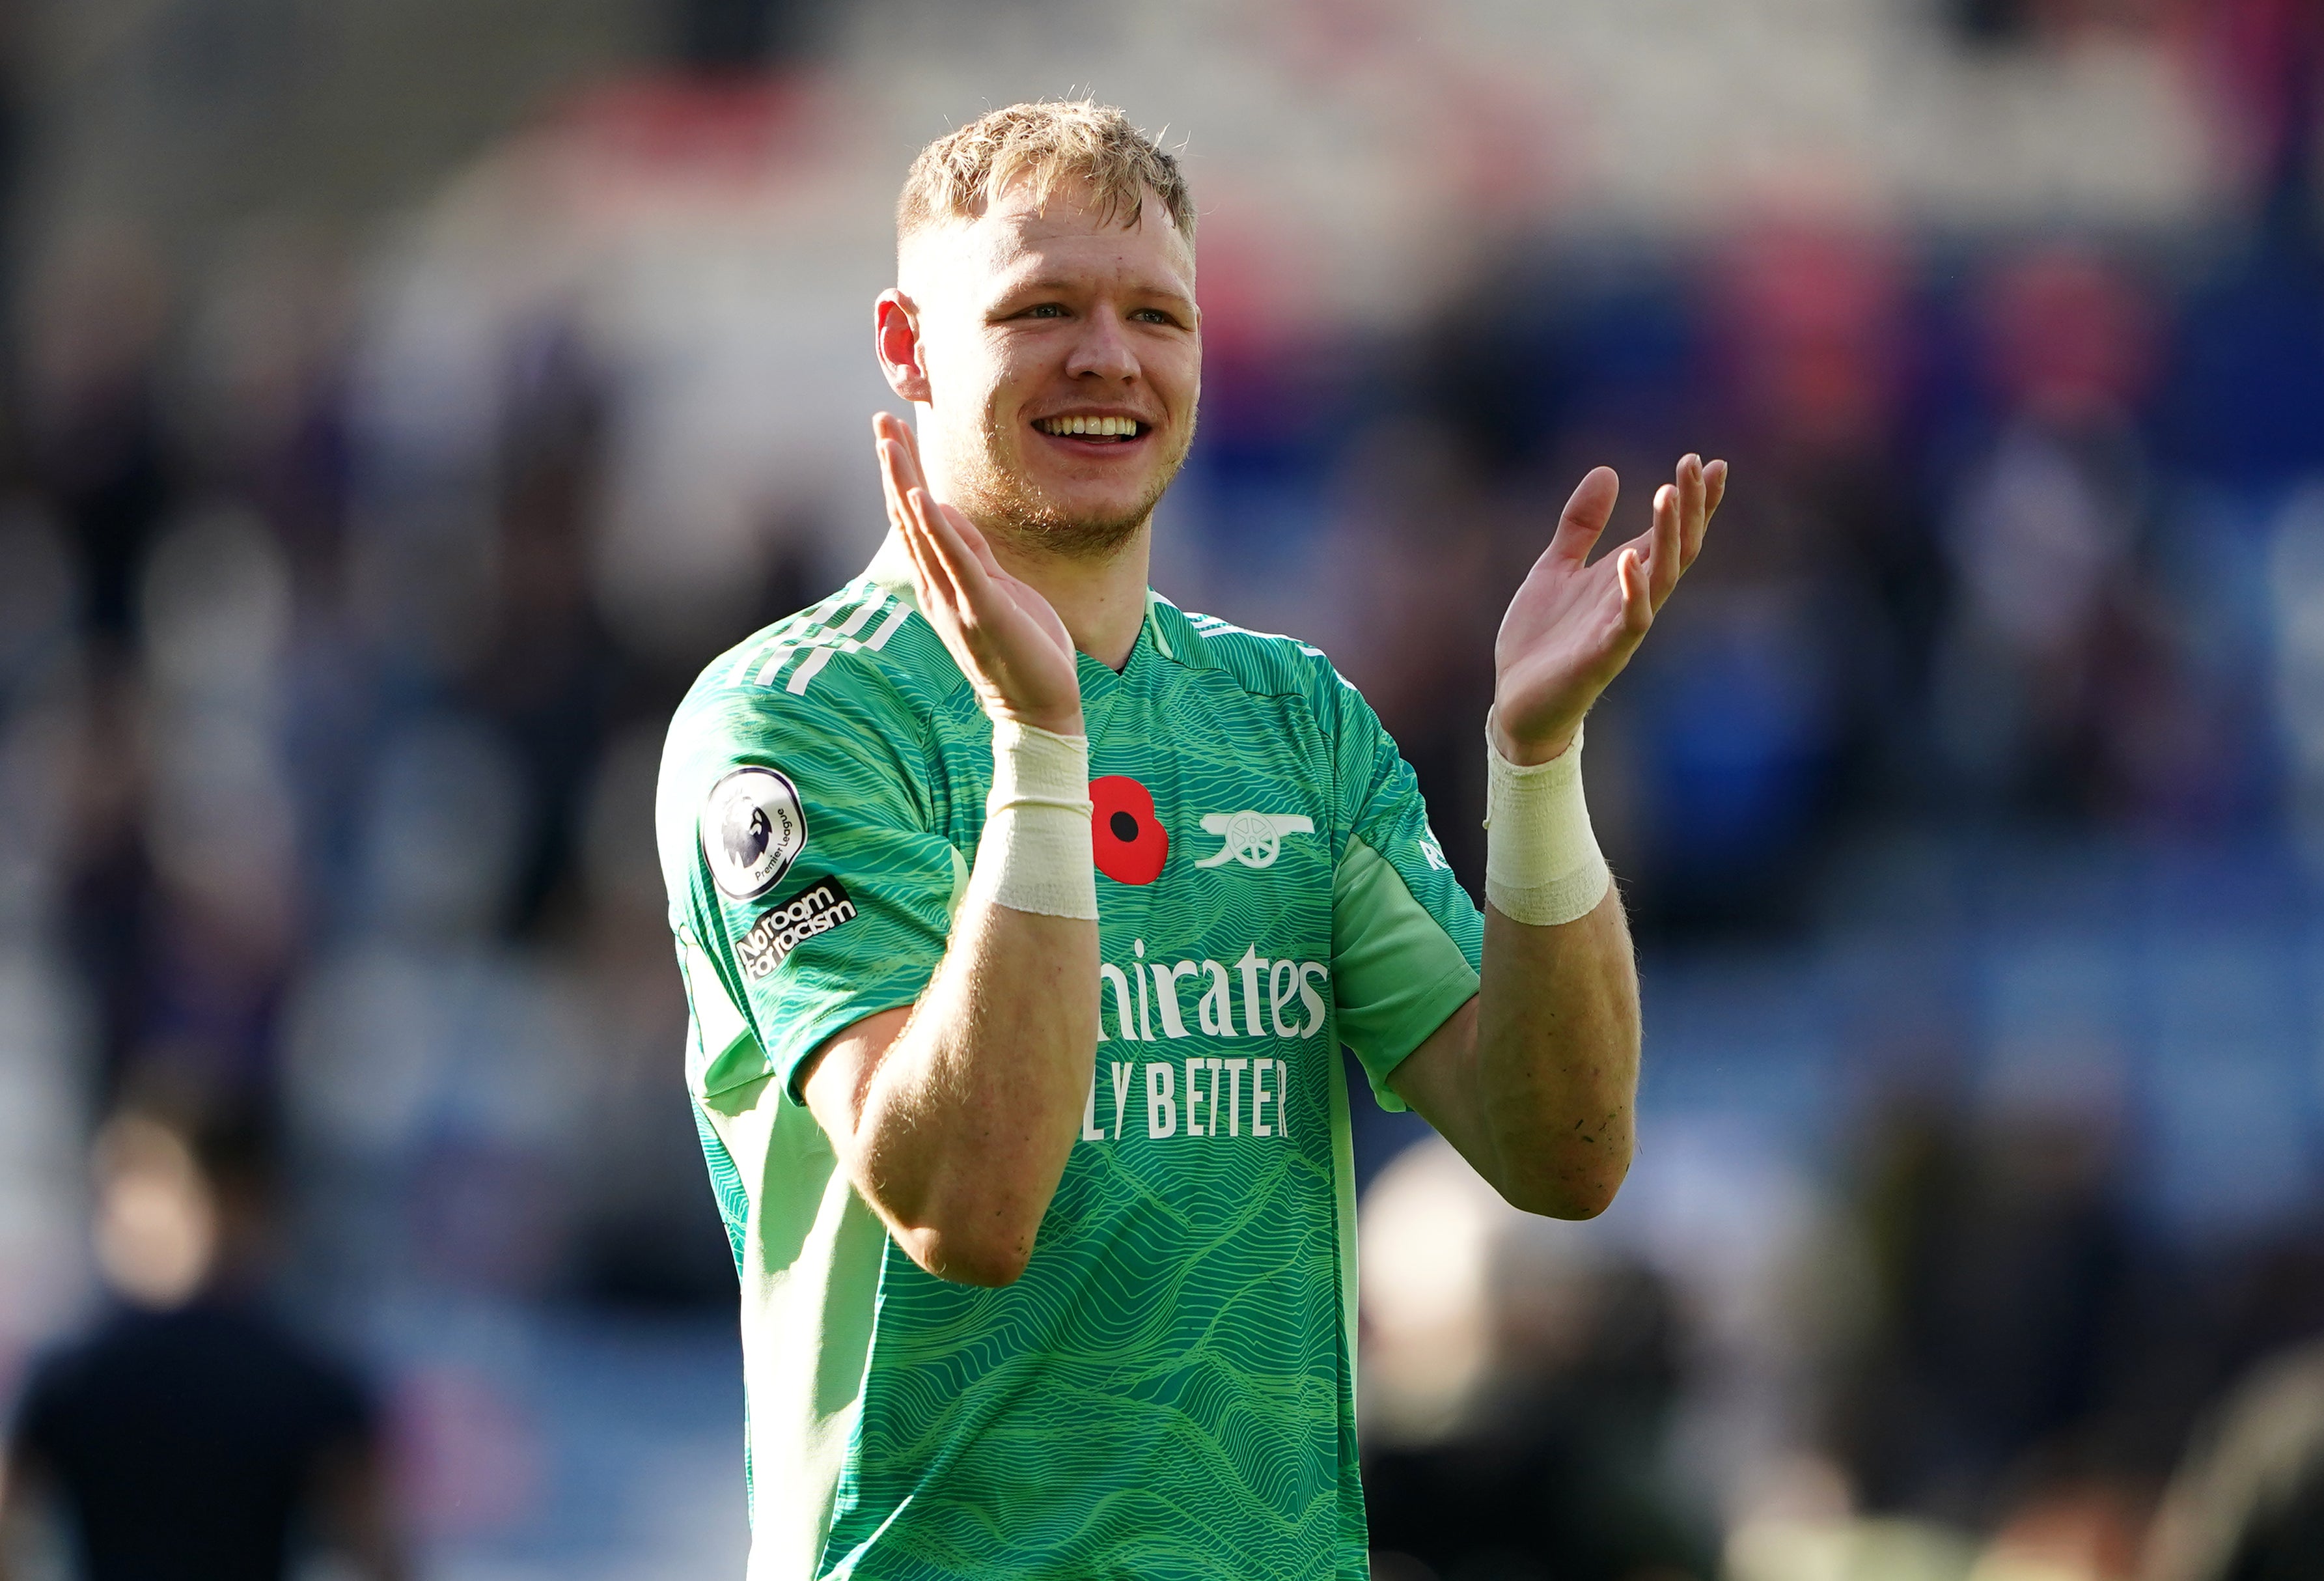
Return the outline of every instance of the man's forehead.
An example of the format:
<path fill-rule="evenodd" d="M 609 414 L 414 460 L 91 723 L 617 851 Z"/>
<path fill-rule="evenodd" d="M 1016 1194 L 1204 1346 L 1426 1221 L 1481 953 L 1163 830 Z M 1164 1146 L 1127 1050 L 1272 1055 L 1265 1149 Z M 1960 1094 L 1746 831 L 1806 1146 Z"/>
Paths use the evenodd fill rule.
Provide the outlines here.
<path fill-rule="evenodd" d="M 925 228 L 907 242 L 907 254 L 924 245 L 955 260 L 974 259 L 993 275 L 1038 275 L 1048 265 L 1066 264 L 1078 269 L 1157 275 L 1154 285 L 1189 289 L 1194 269 L 1192 245 L 1176 225 L 1165 202 L 1148 189 L 1135 220 L 1126 225 L 1120 213 L 1108 215 L 1085 183 L 1059 182 L 1041 202 L 1028 180 L 1012 181 L 979 216 L 949 220 Z"/>

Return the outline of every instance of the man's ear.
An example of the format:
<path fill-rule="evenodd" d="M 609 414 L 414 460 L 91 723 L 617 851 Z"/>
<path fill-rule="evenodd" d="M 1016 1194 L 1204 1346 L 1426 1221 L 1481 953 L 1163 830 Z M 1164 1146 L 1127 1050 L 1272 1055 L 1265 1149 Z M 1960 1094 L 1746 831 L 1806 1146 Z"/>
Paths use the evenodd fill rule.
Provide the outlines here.
<path fill-rule="evenodd" d="M 875 350 L 888 382 L 898 396 L 918 405 L 930 402 L 930 386 L 923 361 L 918 305 L 899 289 L 891 288 L 882 292 L 875 303 Z"/>

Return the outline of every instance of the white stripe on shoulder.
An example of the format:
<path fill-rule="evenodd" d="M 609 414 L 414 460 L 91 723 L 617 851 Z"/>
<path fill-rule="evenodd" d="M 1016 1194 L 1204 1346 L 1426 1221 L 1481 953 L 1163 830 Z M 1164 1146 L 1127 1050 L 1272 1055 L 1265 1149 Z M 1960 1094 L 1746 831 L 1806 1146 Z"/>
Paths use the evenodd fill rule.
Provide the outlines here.
<path fill-rule="evenodd" d="M 842 637 L 853 637 L 885 603 L 887 595 L 875 591 L 873 596 L 860 607 L 842 624 L 835 629 Z"/>
<path fill-rule="evenodd" d="M 803 694 L 815 674 L 826 664 L 832 652 L 858 646 L 851 639 L 886 602 L 885 594 L 876 591 L 842 624 L 827 630 L 818 630 L 799 635 L 775 653 L 755 679 L 758 685 L 771 685 L 783 662 L 795 652 L 811 651 L 794 672 L 787 689 L 795 694 Z"/>
<path fill-rule="evenodd" d="M 865 645 L 873 650 L 881 650 L 894 634 L 908 620 L 912 613 L 911 606 L 899 600 L 896 607 L 868 641 Z"/>
<path fill-rule="evenodd" d="M 804 695 L 815 678 L 837 652 L 843 651 L 838 645 L 824 645 L 814 648 L 794 671 L 786 688 L 787 692 L 796 695 Z"/>
<path fill-rule="evenodd" d="M 761 642 L 746 644 L 738 651 L 736 661 L 724 677 L 724 684 L 733 685 L 741 683 L 752 669 L 769 651 L 770 642 Z"/>
<path fill-rule="evenodd" d="M 755 685 L 763 686 L 771 684 L 775 676 L 783 665 L 800 648 L 798 643 L 785 643 L 777 645 L 771 650 L 763 666 L 752 679 Z"/>
<path fill-rule="evenodd" d="M 877 589 L 838 626 L 794 632 L 765 653 L 765 661 L 753 679 L 758 685 L 771 686 L 786 663 L 795 655 L 804 654 L 784 687 L 792 695 L 804 695 L 835 655 L 881 648 L 911 615 L 909 605 L 891 599 L 886 592 Z M 859 635 L 881 609 L 888 609 L 887 616 L 868 638 Z"/>
<path fill-rule="evenodd" d="M 1185 617 L 1205 637 L 1215 635 L 1233 635 L 1248 637 L 1259 642 L 1286 643 L 1313 657 L 1325 657 L 1322 650 L 1304 641 L 1283 633 L 1260 632 L 1236 625 L 1215 615 L 1182 612 Z"/>
<path fill-rule="evenodd" d="M 802 645 L 836 613 L 853 601 L 854 595 L 844 588 L 779 624 L 789 628 L 781 634 L 742 647 L 725 677 L 725 684 L 738 684 L 761 660 L 765 661 L 754 680 L 759 684 L 766 684 L 793 650 Z"/>

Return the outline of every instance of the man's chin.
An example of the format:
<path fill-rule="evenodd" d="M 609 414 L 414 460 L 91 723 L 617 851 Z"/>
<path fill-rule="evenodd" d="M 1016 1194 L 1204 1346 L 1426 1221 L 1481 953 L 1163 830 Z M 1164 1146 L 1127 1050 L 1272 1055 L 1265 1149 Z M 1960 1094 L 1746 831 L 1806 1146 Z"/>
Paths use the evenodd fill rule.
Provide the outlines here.
<path fill-rule="evenodd" d="M 1164 489 L 1157 485 L 1148 495 L 1130 498 L 1058 497 L 1030 489 L 1014 489 L 979 503 L 986 507 L 976 513 L 989 533 L 996 532 L 1021 550 L 1075 559 L 1104 559 L 1120 551 L 1148 522 Z"/>
<path fill-rule="evenodd" d="M 1150 517 L 1150 509 L 1132 514 L 1118 513 L 1067 515 L 1049 509 L 1025 513 L 1013 513 L 1001 518 L 1001 533 L 1021 550 L 1077 559 L 1107 559 L 1121 551 Z"/>

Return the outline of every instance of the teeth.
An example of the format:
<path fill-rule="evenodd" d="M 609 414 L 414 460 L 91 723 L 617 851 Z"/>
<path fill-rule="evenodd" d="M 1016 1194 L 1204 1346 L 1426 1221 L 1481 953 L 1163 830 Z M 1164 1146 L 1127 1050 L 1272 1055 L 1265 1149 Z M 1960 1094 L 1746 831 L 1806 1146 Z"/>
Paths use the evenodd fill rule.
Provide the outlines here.
<path fill-rule="evenodd" d="M 1111 437 L 1135 437 L 1139 425 L 1134 419 L 1111 417 L 1065 416 L 1044 420 L 1038 425 L 1046 432 L 1057 436 Z"/>

